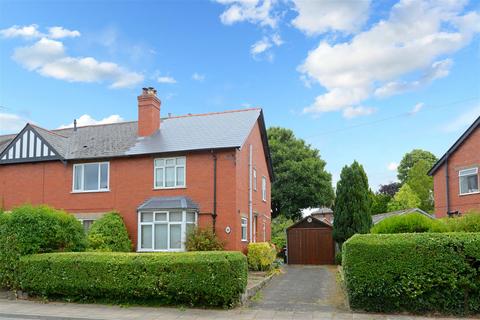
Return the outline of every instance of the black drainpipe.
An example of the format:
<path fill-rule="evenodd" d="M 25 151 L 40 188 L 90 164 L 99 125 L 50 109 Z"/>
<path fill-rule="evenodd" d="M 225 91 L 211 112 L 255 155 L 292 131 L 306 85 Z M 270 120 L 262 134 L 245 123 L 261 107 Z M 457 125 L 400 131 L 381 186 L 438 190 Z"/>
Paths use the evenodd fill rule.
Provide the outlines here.
<path fill-rule="evenodd" d="M 449 191 L 449 182 L 448 163 L 448 159 L 449 155 L 447 152 L 445 162 L 445 169 L 446 187 L 446 200 L 447 216 L 449 216 L 451 215 L 450 210 Z"/>
<path fill-rule="evenodd" d="M 217 157 L 213 150 L 211 151 L 213 158 L 213 205 L 212 222 L 213 232 L 215 235 L 216 231 L 216 227 L 217 209 Z"/>

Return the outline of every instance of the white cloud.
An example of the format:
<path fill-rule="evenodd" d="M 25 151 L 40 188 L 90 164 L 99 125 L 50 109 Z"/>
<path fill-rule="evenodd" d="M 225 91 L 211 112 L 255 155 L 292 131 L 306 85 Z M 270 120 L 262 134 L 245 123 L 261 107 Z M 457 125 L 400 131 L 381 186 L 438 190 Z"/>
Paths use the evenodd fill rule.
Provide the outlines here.
<path fill-rule="evenodd" d="M 156 79 L 158 83 L 167 84 L 174 84 L 178 82 L 173 78 L 174 77 L 169 76 L 160 76 Z"/>
<path fill-rule="evenodd" d="M 104 124 L 123 122 L 124 120 L 121 116 L 117 115 L 111 115 L 107 117 L 100 120 L 96 120 L 91 116 L 87 114 L 83 115 L 77 119 L 77 126 L 97 125 Z M 74 125 L 73 121 L 72 123 L 66 125 L 62 125 L 58 128 L 61 129 L 66 128 L 70 128 L 74 126 Z"/>
<path fill-rule="evenodd" d="M 76 30 L 69 30 L 59 26 L 54 26 L 56 27 L 51 27 L 47 30 L 49 30 L 49 37 L 53 39 L 58 39 L 68 37 L 76 37 L 80 36 L 80 32 Z"/>
<path fill-rule="evenodd" d="M 9 38 L 21 37 L 26 38 L 37 38 L 42 36 L 42 33 L 38 31 L 38 25 L 34 24 L 27 26 L 19 26 L 15 25 L 11 27 L 4 29 L 0 30 L 0 34 L 2 37 Z"/>
<path fill-rule="evenodd" d="M 269 37 L 265 36 L 263 38 L 252 45 L 250 51 L 251 55 L 255 58 L 259 55 L 265 53 L 270 49 L 275 46 L 280 46 L 284 43 L 279 34 L 273 34 L 273 35 Z M 273 55 L 269 54 L 271 55 L 267 55 L 267 59 L 273 59 Z"/>
<path fill-rule="evenodd" d="M 417 103 L 412 109 L 409 113 L 410 115 L 414 115 L 418 113 L 424 106 L 424 103 Z"/>
<path fill-rule="evenodd" d="M 205 80 L 206 76 L 204 74 L 200 74 L 196 72 L 194 74 L 193 72 L 192 79 L 196 81 L 203 82 Z"/>
<path fill-rule="evenodd" d="M 348 107 L 344 109 L 343 108 L 343 113 L 342 113 L 345 118 L 350 119 L 355 117 L 369 115 L 373 114 L 376 110 L 375 108 L 369 107 L 357 106 L 359 107 Z"/>
<path fill-rule="evenodd" d="M 395 162 L 391 162 L 387 165 L 387 169 L 390 171 L 396 171 L 398 167 L 399 164 Z"/>
<path fill-rule="evenodd" d="M 370 0 L 355 0 L 343 1 L 321 0 L 293 0 L 294 6 L 299 15 L 291 22 L 294 26 L 309 35 L 314 35 L 324 33 L 330 31 L 339 31 L 347 33 L 351 33 L 359 30 L 367 20 L 369 11 Z"/>
<path fill-rule="evenodd" d="M 13 55 L 13 59 L 30 71 L 35 71 L 44 76 L 71 82 L 111 82 L 110 88 L 120 88 L 133 86 L 143 81 L 144 77 L 140 73 L 131 72 L 112 62 L 101 62 L 91 57 L 71 57 L 66 55 L 65 48 L 62 42 L 46 38 L 42 38 L 31 46 L 16 48 Z"/>
<path fill-rule="evenodd" d="M 23 128 L 28 121 L 25 119 L 15 114 L 9 113 L 1 113 L 0 111 L 0 134 L 12 133 L 16 133 Z"/>
<path fill-rule="evenodd" d="M 469 43 L 475 33 L 480 32 L 480 14 L 472 12 L 462 15 L 463 3 L 456 1 L 418 1 L 402 0 L 392 8 L 388 18 L 377 23 L 368 30 L 359 33 L 350 40 L 334 44 L 323 41 L 313 50 L 309 52 L 305 62 L 297 69 L 304 75 L 323 86 L 328 92 L 317 97 L 312 105 L 303 111 L 317 113 L 341 110 L 356 106 L 373 95 L 375 90 L 389 83 L 401 82 L 401 78 L 417 71 L 426 70 L 418 82 L 425 84 L 446 75 L 452 60 L 437 60 L 439 57 L 454 53 Z M 396 91 L 401 91 L 398 85 L 390 85 L 390 92 L 384 89 L 382 94 L 387 95 Z"/>
<path fill-rule="evenodd" d="M 419 89 L 424 86 L 427 85 L 435 80 L 448 76 L 450 69 L 454 62 L 450 59 L 443 60 L 434 62 L 431 66 L 426 69 L 423 74 L 419 79 L 410 82 L 404 81 L 395 81 L 389 82 L 375 90 L 375 96 L 380 97 L 387 97 L 392 95 L 414 90 Z"/>
<path fill-rule="evenodd" d="M 218 3 L 225 5 L 228 7 L 220 16 L 222 23 L 229 25 L 239 22 L 248 22 L 261 25 L 262 26 L 276 27 L 278 19 L 274 14 L 272 9 L 277 0 L 217 0 Z"/>
<path fill-rule="evenodd" d="M 462 130 L 464 130 L 474 122 L 480 115 L 480 105 L 479 105 L 461 114 L 456 118 L 450 121 L 442 127 L 445 132 L 454 132 Z"/>

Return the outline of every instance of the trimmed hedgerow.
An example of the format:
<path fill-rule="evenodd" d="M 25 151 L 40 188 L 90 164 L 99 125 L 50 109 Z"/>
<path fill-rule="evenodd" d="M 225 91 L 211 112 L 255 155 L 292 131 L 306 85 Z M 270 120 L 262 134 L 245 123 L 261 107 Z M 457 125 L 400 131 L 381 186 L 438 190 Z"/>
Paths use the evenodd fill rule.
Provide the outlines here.
<path fill-rule="evenodd" d="M 128 252 L 132 250 L 132 244 L 129 238 L 125 224 L 121 216 L 116 212 L 111 212 L 106 214 L 98 220 L 93 223 L 88 233 L 87 240 L 88 238 L 88 250 L 97 251 Z"/>
<path fill-rule="evenodd" d="M 409 214 L 389 217 L 381 221 L 372 227 L 371 233 L 378 234 L 408 233 L 437 232 L 446 232 L 447 228 L 441 221 L 429 218 L 419 213 L 411 213 Z"/>
<path fill-rule="evenodd" d="M 0 216 L 0 285 L 3 287 L 12 287 L 14 280 L 14 275 L 19 257 L 30 254 L 37 253 L 61 251 L 81 251 L 85 249 L 86 241 L 82 226 L 78 220 L 72 215 L 60 210 L 57 210 L 47 206 L 36 206 L 26 205 L 13 209 L 11 213 L 2 213 Z"/>
<path fill-rule="evenodd" d="M 248 265 L 250 270 L 255 271 L 266 271 L 271 269 L 274 262 L 276 258 L 276 251 L 275 247 L 271 244 L 267 242 L 259 242 L 257 243 L 252 243 L 248 244 L 247 253 Z"/>
<path fill-rule="evenodd" d="M 379 312 L 390 312 L 407 311 L 415 313 L 437 313 L 462 315 L 480 313 L 480 233 L 412 233 L 410 234 L 383 234 L 355 235 L 343 245 L 343 268 L 350 305 L 354 309 Z"/>
<path fill-rule="evenodd" d="M 119 302 L 149 302 L 157 304 L 181 304 L 205 306 L 230 306 L 236 303 L 246 288 L 247 280 L 247 258 L 240 252 L 215 251 L 216 252 L 152 253 L 109 253 L 101 252 L 40 254 L 22 257 L 19 266 L 19 288 L 29 293 L 50 298 L 66 298 L 78 300 L 97 300 Z"/>

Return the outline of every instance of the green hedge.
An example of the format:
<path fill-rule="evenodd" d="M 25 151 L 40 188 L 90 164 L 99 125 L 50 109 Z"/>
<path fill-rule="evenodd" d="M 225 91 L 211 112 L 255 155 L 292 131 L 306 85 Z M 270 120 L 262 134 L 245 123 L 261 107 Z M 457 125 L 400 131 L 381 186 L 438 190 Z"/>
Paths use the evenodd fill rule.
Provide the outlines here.
<path fill-rule="evenodd" d="M 355 235 L 343 245 L 343 267 L 350 304 L 353 309 L 381 312 L 390 312 L 407 311 L 415 313 L 428 313 L 435 312 L 462 315 L 480 313 L 480 233 L 426 233 L 412 234 L 385 234 Z"/>
<path fill-rule="evenodd" d="M 14 274 L 19 257 L 28 254 L 61 251 L 81 251 L 85 249 L 86 241 L 83 229 L 80 223 L 74 216 L 62 211 L 46 206 L 36 206 L 26 205 L 20 207 L 14 208 L 11 213 L 4 213 L 0 214 L 0 285 L 3 287 L 9 287 L 13 286 L 14 278 Z"/>
<path fill-rule="evenodd" d="M 257 243 L 249 243 L 247 249 L 247 256 L 249 269 L 253 271 L 266 271 L 271 269 L 276 258 L 276 251 L 275 247 L 271 244 L 267 242 L 259 242 Z"/>
<path fill-rule="evenodd" d="M 418 213 L 412 213 L 408 214 L 390 217 L 381 221 L 372 227 L 371 233 L 378 234 L 408 233 L 437 232 L 447 232 L 447 227 L 441 221 L 429 218 L 422 214 Z"/>
<path fill-rule="evenodd" d="M 101 217 L 100 219 L 95 221 L 88 232 L 88 250 L 97 251 L 128 252 L 132 251 L 132 244 L 129 238 L 125 224 L 121 216 L 116 212 L 110 212 Z"/>
<path fill-rule="evenodd" d="M 118 302 L 149 302 L 157 304 L 180 304 L 210 306 L 230 306 L 236 303 L 246 288 L 247 280 L 247 258 L 240 252 L 215 251 L 217 252 L 153 253 L 109 253 L 101 252 L 40 254 L 22 257 L 19 266 L 19 288 L 34 295 L 56 298 L 67 298 L 77 300 L 96 300 Z"/>

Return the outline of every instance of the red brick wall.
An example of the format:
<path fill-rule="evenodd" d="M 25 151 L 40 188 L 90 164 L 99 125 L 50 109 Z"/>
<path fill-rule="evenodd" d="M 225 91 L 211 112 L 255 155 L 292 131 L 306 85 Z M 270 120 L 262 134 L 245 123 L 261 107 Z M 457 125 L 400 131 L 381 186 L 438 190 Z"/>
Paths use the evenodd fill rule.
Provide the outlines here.
<path fill-rule="evenodd" d="M 476 209 L 480 210 L 480 194 L 460 195 L 458 174 L 460 170 L 472 167 L 480 167 L 480 130 L 476 129 L 450 157 L 448 161 L 449 183 L 449 189 L 450 211 L 458 211 L 462 213 L 471 209 Z M 434 186 L 435 208 L 435 213 L 437 217 L 441 217 L 446 216 L 447 212 L 446 201 L 446 193 L 445 164 L 438 169 L 434 175 Z"/>
<path fill-rule="evenodd" d="M 237 202 L 236 213 L 234 222 L 238 227 L 233 228 L 236 232 L 234 238 L 244 251 L 248 242 L 241 242 L 240 224 L 241 224 L 241 216 L 249 218 L 249 208 L 248 204 L 249 188 L 249 153 L 250 145 L 252 145 L 252 163 L 257 173 L 257 186 L 256 191 L 252 191 L 252 200 L 253 212 L 258 214 L 257 219 L 256 242 L 262 242 L 264 238 L 263 229 L 263 223 L 265 223 L 265 228 L 266 232 L 265 237 L 266 241 L 270 241 L 271 237 L 271 186 L 267 163 L 265 159 L 264 150 L 261 141 L 260 129 L 257 122 L 251 133 L 244 144 L 242 149 L 237 151 L 237 164 L 236 171 L 237 179 L 236 198 Z M 265 203 L 262 199 L 262 176 L 267 177 L 267 200 Z M 247 229 L 248 239 L 250 235 L 249 226 Z M 248 226 L 251 225 L 249 220 Z"/>
<path fill-rule="evenodd" d="M 110 159 L 110 192 L 72 193 L 73 163 L 64 164 L 58 161 L 21 164 L 0 165 L 0 202 L 7 210 L 24 203 L 39 204 L 46 204 L 74 213 L 96 213 L 116 210 L 120 212 L 124 219 L 133 242 L 137 244 L 137 207 L 148 198 L 155 196 L 166 196 L 183 195 L 191 197 L 200 207 L 199 226 L 210 226 L 212 222 L 213 200 L 213 155 L 209 152 L 193 152 L 185 154 L 176 154 L 168 156 L 186 155 L 186 188 L 156 190 L 152 187 L 154 183 L 153 164 L 154 155 Z M 245 250 L 246 243 L 241 243 L 240 214 L 248 215 L 248 145 L 253 144 L 253 162 L 257 170 L 257 191 L 253 193 L 253 208 L 258 214 L 257 241 L 263 241 L 263 221 L 266 225 L 266 239 L 270 241 L 270 180 L 268 176 L 267 166 L 263 151 L 258 124 L 256 124 L 242 149 L 217 151 L 217 219 L 216 230 L 220 238 L 226 241 L 226 250 Z M 261 200 L 261 176 L 267 176 L 267 203 Z M 232 229 L 230 235 L 225 232 L 227 225 Z"/>

